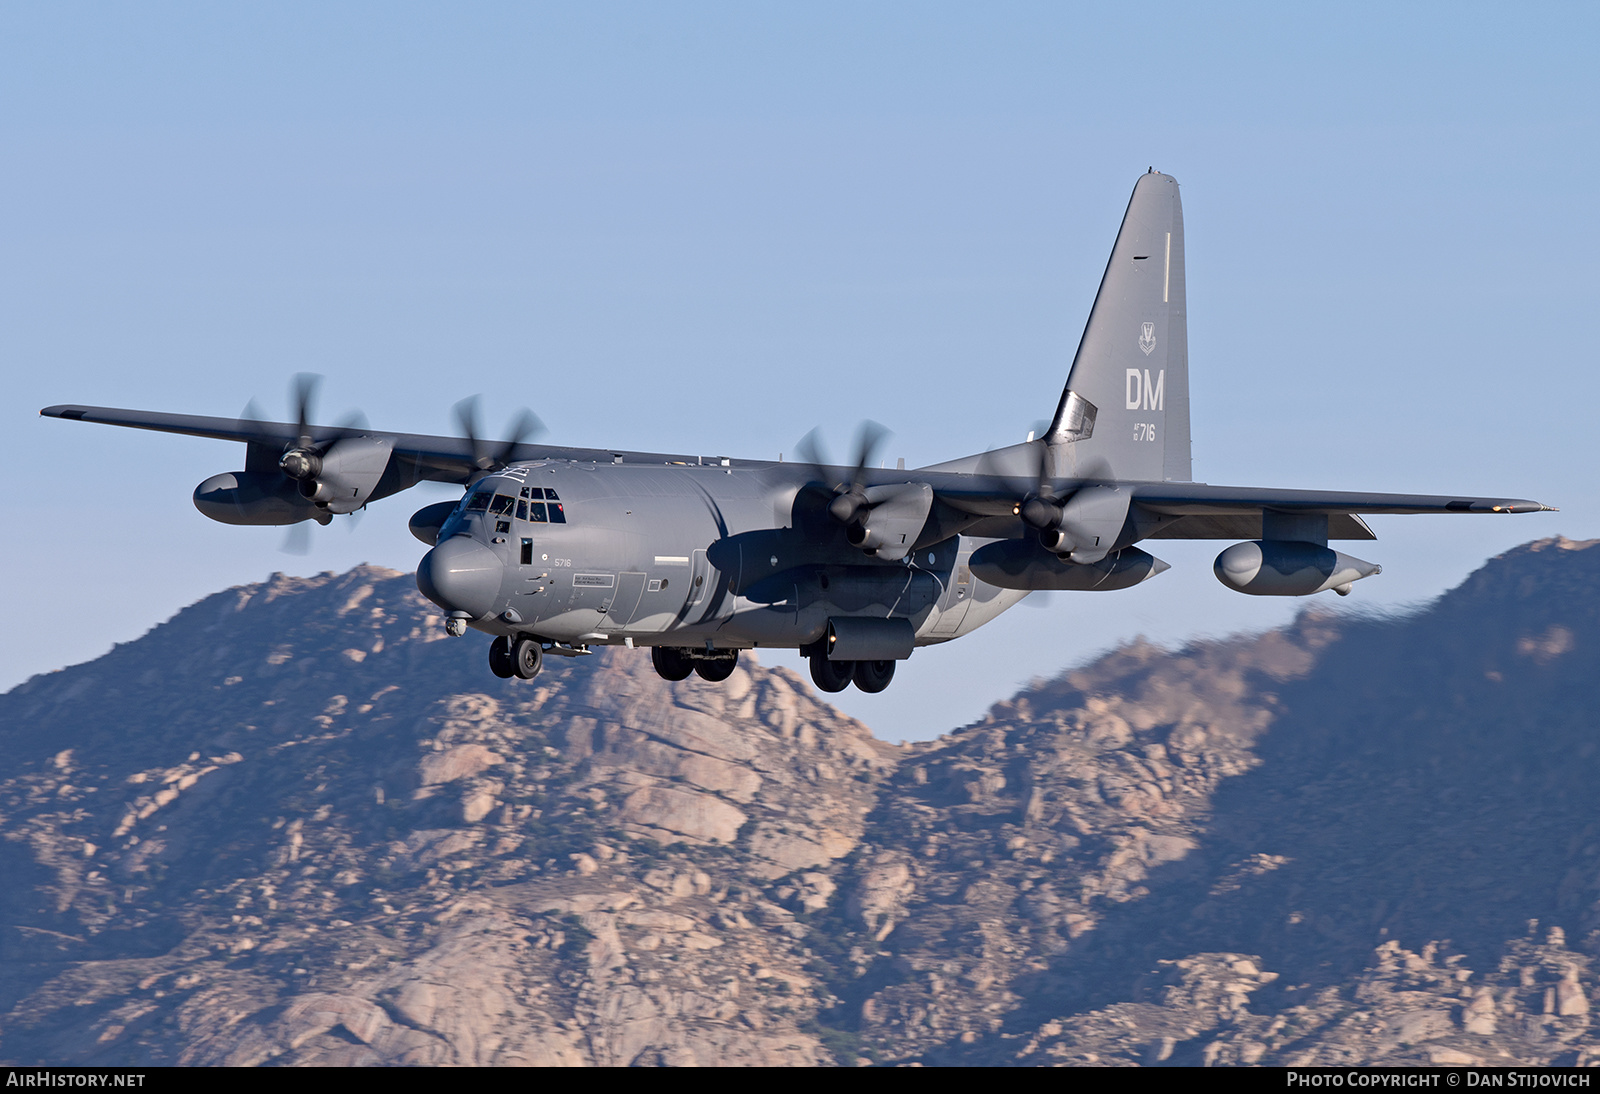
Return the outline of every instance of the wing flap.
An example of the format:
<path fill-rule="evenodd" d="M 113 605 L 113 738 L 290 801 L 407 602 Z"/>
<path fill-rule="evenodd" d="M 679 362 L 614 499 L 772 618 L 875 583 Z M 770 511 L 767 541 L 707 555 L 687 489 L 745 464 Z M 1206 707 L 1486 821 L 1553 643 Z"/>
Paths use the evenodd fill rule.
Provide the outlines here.
<path fill-rule="evenodd" d="M 1146 539 L 1220 540 L 1257 540 L 1263 538 L 1263 519 L 1260 511 L 1250 514 L 1218 514 L 1210 515 L 1194 514 L 1183 516 L 1149 534 Z M 1347 513 L 1330 513 L 1328 523 L 1328 539 L 1333 540 L 1376 540 L 1376 535 L 1358 515 Z"/>

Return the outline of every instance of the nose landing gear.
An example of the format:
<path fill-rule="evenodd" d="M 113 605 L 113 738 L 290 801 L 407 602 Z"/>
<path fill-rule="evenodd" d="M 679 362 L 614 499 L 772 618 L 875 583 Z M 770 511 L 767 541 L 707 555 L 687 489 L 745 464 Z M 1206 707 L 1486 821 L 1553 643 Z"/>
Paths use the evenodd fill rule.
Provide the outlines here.
<path fill-rule="evenodd" d="M 491 672 L 497 677 L 504 679 L 511 678 L 514 674 L 510 651 L 510 640 L 503 635 L 494 639 L 489 649 L 488 659 Z"/>
<path fill-rule="evenodd" d="M 524 635 L 513 641 L 504 636 L 498 637 L 491 643 L 488 656 L 490 669 L 497 677 L 504 678 L 516 677 L 527 680 L 534 679 L 542 669 L 543 651 L 538 639 Z"/>

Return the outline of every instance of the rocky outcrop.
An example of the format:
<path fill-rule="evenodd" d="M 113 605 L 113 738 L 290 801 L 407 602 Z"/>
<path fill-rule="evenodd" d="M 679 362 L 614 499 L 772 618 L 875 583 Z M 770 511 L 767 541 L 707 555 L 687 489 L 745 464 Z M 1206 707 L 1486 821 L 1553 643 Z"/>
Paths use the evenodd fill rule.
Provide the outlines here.
<path fill-rule="evenodd" d="M 764 885 L 850 853 L 897 751 L 817 700 L 795 676 L 748 661 L 725 685 L 662 682 L 632 650 L 551 664 L 535 684 L 499 682 L 483 670 L 481 643 L 450 642 L 408 577 L 371 568 L 220 593 L 95 664 L 36 679 L 3 698 L 8 777 L 0 784 L 7 867 L 37 883 L 5 896 L 6 1058 L 132 1059 L 173 1063 L 624 1064 L 637 1062 L 803 1064 L 831 1058 L 804 1026 L 817 1009 L 818 981 L 793 913 L 772 903 Z M 833 883 L 814 874 L 802 884 L 815 902 Z"/>
<path fill-rule="evenodd" d="M 1585 1063 L 1600 1057 L 1594 958 L 1600 951 L 1600 851 L 1592 651 L 1600 646 L 1600 550 L 1550 540 L 1502 556 L 1426 611 L 1398 620 L 1305 613 L 1292 627 L 1169 651 L 1135 643 L 996 704 L 984 720 L 928 743 L 892 748 L 822 702 L 799 677 L 748 658 L 726 684 L 661 682 L 639 650 L 551 660 L 537 682 L 497 681 L 484 669 L 482 640 L 449 640 L 408 577 L 370 568 L 229 590 L 93 663 L 36 678 L 0 700 L 0 1060 L 26 1064 L 796 1064 L 839 1063 L 1138 1064 Z"/>

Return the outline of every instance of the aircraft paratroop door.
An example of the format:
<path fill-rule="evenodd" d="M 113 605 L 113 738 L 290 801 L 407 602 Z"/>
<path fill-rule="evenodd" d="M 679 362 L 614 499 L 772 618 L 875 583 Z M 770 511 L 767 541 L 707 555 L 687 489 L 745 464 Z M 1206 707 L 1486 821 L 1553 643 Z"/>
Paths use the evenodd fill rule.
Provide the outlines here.
<path fill-rule="evenodd" d="M 968 541 L 963 541 L 962 547 L 939 602 L 933 626 L 927 631 L 928 637 L 953 637 L 957 634 L 971 603 L 973 584 L 969 563 L 973 547 Z"/>
<path fill-rule="evenodd" d="M 702 549 L 692 553 L 688 592 L 686 596 L 686 606 L 691 610 L 685 614 L 692 620 L 697 617 L 699 608 L 706 603 L 709 590 L 710 580 L 706 551 Z"/>
<path fill-rule="evenodd" d="M 647 574 L 640 572 L 622 572 L 618 577 L 616 593 L 607 616 L 609 623 L 615 626 L 625 626 L 632 622 L 639 605 L 646 584 Z"/>

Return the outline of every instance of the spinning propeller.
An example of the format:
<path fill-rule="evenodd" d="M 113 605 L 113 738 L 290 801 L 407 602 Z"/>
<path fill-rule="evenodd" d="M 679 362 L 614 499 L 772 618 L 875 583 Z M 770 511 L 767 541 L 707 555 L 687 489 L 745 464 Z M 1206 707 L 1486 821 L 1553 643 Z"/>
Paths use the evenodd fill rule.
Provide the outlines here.
<path fill-rule="evenodd" d="M 360 411 L 350 412 L 338 425 L 322 427 L 312 425 L 313 410 L 322 376 L 311 373 L 298 373 L 290 383 L 290 398 L 295 420 L 295 436 L 277 462 L 277 470 L 294 484 L 301 497 L 318 504 L 308 515 L 319 524 L 329 524 L 334 512 L 349 512 L 354 519 L 357 510 L 345 507 L 329 508 L 329 487 L 321 481 L 325 469 L 350 462 L 350 457 L 360 458 L 360 453 L 340 451 L 358 443 L 368 425 Z M 302 522 L 291 525 L 280 550 L 291 554 L 304 555 L 310 549 L 310 529 Z M 252 398 L 241 413 L 241 425 L 262 421 L 257 403 Z"/>
<path fill-rule="evenodd" d="M 817 479 L 830 484 L 836 496 L 828 507 L 829 513 L 842 524 L 851 525 L 869 508 L 863 471 L 868 467 L 890 433 L 887 428 L 871 420 L 864 420 L 858 428 L 856 442 L 856 454 L 849 481 L 832 481 L 829 473 L 835 466 L 828 458 L 822 447 L 820 429 L 813 429 L 797 445 L 796 452 L 803 462 L 810 465 Z"/>
<path fill-rule="evenodd" d="M 1058 496 L 1055 489 L 1052 462 L 1054 455 L 1063 449 L 1051 445 L 1038 427 L 1024 446 L 1034 460 L 1033 487 L 1017 495 L 1012 512 L 1037 533 L 1042 544 L 1050 550 L 1069 553 L 1075 549 L 1073 501 L 1088 488 L 1104 485 L 1114 481 L 1109 464 L 1102 457 L 1090 460 L 1070 477 L 1077 483 L 1065 495 Z M 979 473 L 1003 480 L 1010 490 L 1017 478 L 1013 468 L 1002 470 L 997 467 L 995 453 L 986 453 L 979 463 Z"/>
<path fill-rule="evenodd" d="M 475 466 L 486 471 L 508 464 L 519 445 L 545 432 L 545 426 L 530 409 L 520 408 L 505 439 L 496 443 L 485 438 L 479 425 L 478 396 L 474 395 L 455 404 L 453 409 L 460 434 L 471 446 Z"/>

